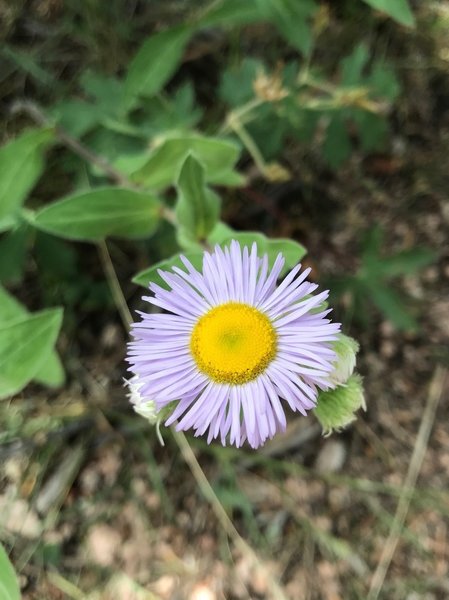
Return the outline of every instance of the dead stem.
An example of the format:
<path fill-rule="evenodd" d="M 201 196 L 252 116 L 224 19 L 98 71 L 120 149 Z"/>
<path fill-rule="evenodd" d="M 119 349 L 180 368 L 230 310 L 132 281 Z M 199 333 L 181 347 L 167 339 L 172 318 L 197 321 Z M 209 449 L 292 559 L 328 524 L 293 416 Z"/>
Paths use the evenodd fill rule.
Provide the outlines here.
<path fill-rule="evenodd" d="M 279 584 L 270 572 L 269 566 L 264 565 L 255 552 L 239 534 L 215 493 L 193 452 L 184 434 L 173 429 L 173 433 L 175 440 L 199 487 L 203 495 L 210 504 L 214 512 L 216 517 L 223 529 L 236 546 L 250 561 L 256 569 L 260 569 L 267 577 L 273 600 L 287 600 L 287 599 Z"/>
<path fill-rule="evenodd" d="M 394 555 L 409 508 L 413 491 L 415 487 L 425 454 L 436 411 L 443 391 L 447 370 L 438 365 L 435 370 L 431 381 L 428 398 L 414 446 L 408 470 L 402 488 L 393 522 L 378 564 L 372 578 L 367 600 L 377 600 L 383 586 L 386 575 Z"/>

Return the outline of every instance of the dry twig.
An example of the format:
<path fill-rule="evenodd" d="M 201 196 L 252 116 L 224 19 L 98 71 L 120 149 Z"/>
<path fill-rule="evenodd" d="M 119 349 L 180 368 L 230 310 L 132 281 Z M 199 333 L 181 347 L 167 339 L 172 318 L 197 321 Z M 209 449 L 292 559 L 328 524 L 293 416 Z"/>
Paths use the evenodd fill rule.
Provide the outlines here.
<path fill-rule="evenodd" d="M 427 447 L 430 434 L 434 421 L 436 411 L 443 391 L 447 370 L 438 365 L 435 370 L 431 381 L 428 398 L 416 439 L 407 474 L 402 488 L 393 522 L 378 564 L 372 578 L 367 600 L 377 600 L 382 588 L 401 535 L 401 531 L 407 516 L 411 499 L 423 461 Z"/>

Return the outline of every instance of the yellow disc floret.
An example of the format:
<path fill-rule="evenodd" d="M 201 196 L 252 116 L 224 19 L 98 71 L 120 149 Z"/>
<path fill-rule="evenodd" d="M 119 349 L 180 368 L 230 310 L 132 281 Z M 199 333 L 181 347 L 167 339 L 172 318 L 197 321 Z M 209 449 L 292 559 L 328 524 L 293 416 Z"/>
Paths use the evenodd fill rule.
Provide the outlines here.
<path fill-rule="evenodd" d="M 264 371 L 276 354 L 277 346 L 277 335 L 268 317 L 257 309 L 244 303 L 230 302 L 213 308 L 199 319 L 194 328 L 191 336 L 190 347 L 191 352 L 199 369 L 213 380 L 219 383 L 242 384 L 253 380 Z"/>

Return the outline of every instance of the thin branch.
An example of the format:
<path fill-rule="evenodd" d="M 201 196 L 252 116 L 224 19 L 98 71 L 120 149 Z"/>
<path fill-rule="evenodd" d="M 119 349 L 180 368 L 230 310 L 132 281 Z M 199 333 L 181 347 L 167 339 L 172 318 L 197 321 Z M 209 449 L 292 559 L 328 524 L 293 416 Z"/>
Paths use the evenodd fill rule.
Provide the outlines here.
<path fill-rule="evenodd" d="M 447 370 L 438 365 L 435 370 L 431 381 L 428 398 L 416 439 L 407 474 L 402 488 L 393 522 L 382 552 L 379 562 L 372 578 L 367 600 L 377 600 L 383 586 L 387 572 L 389 568 L 398 544 L 403 526 L 407 516 L 412 496 L 427 448 L 429 438 L 434 421 L 436 411 L 443 392 Z"/>
<path fill-rule="evenodd" d="M 78 140 L 70 135 L 62 128 L 52 123 L 38 105 L 33 102 L 26 100 L 19 100 L 13 103 L 10 110 L 11 114 L 25 113 L 39 125 L 53 127 L 58 140 L 85 161 L 94 165 L 104 172 L 111 180 L 118 184 L 128 187 L 135 187 L 133 183 L 129 181 L 127 177 L 113 167 L 108 161 L 85 146 Z"/>
<path fill-rule="evenodd" d="M 199 487 L 203 495 L 210 504 L 214 512 L 216 517 L 223 529 L 239 550 L 248 558 L 255 568 L 262 570 L 267 577 L 268 582 L 271 592 L 271 598 L 274 600 L 287 600 L 287 599 L 279 584 L 270 572 L 269 568 L 263 564 L 255 552 L 240 535 L 220 502 L 202 469 L 191 448 L 184 434 L 173 429 L 173 433 L 175 440 Z"/>
<path fill-rule="evenodd" d="M 98 249 L 104 272 L 111 290 L 112 295 L 118 311 L 120 315 L 126 331 L 128 331 L 133 320 L 114 267 L 110 256 L 106 241 L 103 240 L 98 243 Z"/>

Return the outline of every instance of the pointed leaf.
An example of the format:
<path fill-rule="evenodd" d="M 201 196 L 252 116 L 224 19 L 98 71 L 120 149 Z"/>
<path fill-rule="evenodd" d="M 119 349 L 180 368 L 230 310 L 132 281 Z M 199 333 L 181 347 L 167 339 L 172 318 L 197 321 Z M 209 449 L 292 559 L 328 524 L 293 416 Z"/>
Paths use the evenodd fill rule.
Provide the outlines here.
<path fill-rule="evenodd" d="M 312 44 L 312 36 L 311 29 L 307 21 L 316 9 L 315 3 L 311 0 L 271 0 L 257 0 L 260 9 L 267 19 L 274 23 L 285 39 L 298 49 L 305 55 L 309 54 Z"/>
<path fill-rule="evenodd" d="M 178 198 L 176 206 L 176 217 L 179 225 L 179 229 L 185 233 L 188 238 L 198 241 L 205 240 L 217 222 L 220 210 L 220 199 L 214 192 L 206 187 L 205 182 L 205 170 L 201 163 L 190 153 L 184 162 L 177 182 L 178 194 Z"/>
<path fill-rule="evenodd" d="M 37 374 L 33 379 L 37 382 L 45 386 L 52 388 L 56 388 L 62 386 L 65 380 L 65 372 L 59 356 L 55 350 L 53 350 L 48 357 L 47 361 L 42 364 Z"/>
<path fill-rule="evenodd" d="M 206 28 L 220 26 L 239 26 L 254 23 L 263 19 L 263 16 L 257 3 L 250 0 L 243 1 L 241 0 L 222 0 L 218 3 L 214 2 L 200 18 L 195 23 L 197 27 Z"/>
<path fill-rule="evenodd" d="M 8 323 L 0 325 L 0 398 L 5 398 L 18 392 L 32 379 L 36 376 L 41 367 L 48 358 L 56 340 L 62 322 L 62 309 L 50 309 L 16 319 Z"/>
<path fill-rule="evenodd" d="M 125 81 L 125 100 L 128 105 L 134 101 L 135 97 L 141 94 L 148 96 L 152 96 L 158 93 L 175 72 L 181 60 L 184 49 L 192 33 L 192 29 L 182 26 L 155 34 L 146 40 L 130 64 Z"/>
<path fill-rule="evenodd" d="M 40 210 L 34 217 L 32 223 L 40 229 L 64 238 L 83 241 L 97 241 L 109 236 L 132 238 L 146 237 L 155 232 L 160 220 L 160 202 L 154 195 L 115 187 L 92 190 L 71 196 L 49 205 Z"/>
<path fill-rule="evenodd" d="M 362 0 L 373 8 L 382 12 L 388 15 L 401 24 L 411 27 L 415 27 L 415 19 L 407 0 Z"/>
<path fill-rule="evenodd" d="M 39 372 L 34 379 L 38 382 L 51 387 L 59 387 L 65 380 L 64 370 L 57 352 L 53 349 L 50 354 L 47 361 L 43 364 Z M 0 325 L 7 324 L 11 321 L 29 314 L 26 308 L 2 287 L 0 285 Z"/>
<path fill-rule="evenodd" d="M 232 169 L 240 156 L 240 149 L 235 143 L 221 139 L 189 134 L 187 135 L 169 138 L 163 141 L 147 158 L 146 162 L 131 174 L 131 179 L 136 182 L 152 189 L 162 189 L 175 183 L 184 160 L 189 152 L 195 154 L 205 167 L 205 178 L 207 182 L 225 185 L 241 185 L 244 179 Z"/>

